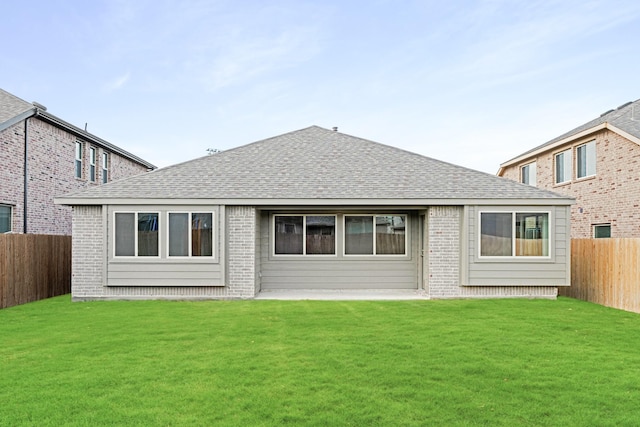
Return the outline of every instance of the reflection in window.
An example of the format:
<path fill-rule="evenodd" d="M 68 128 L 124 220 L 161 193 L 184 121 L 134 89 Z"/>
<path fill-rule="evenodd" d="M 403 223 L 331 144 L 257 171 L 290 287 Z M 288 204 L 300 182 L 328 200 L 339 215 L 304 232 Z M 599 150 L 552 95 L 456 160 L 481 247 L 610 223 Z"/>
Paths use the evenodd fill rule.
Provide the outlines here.
<path fill-rule="evenodd" d="M 306 224 L 306 255 L 331 255 L 335 254 L 335 216 L 305 216 Z"/>
<path fill-rule="evenodd" d="M 158 213 L 115 213 L 115 256 L 158 256 Z"/>
<path fill-rule="evenodd" d="M 303 216 L 275 216 L 275 254 L 303 254 L 303 242 L 304 238 L 303 229 Z"/>
<path fill-rule="evenodd" d="M 519 257 L 534 256 L 549 256 L 549 213 L 530 213 L 492 212 L 482 212 L 481 221 L 480 256 L 494 257 L 515 256 Z"/>
<path fill-rule="evenodd" d="M 406 216 L 402 215 L 355 215 L 351 216 L 345 216 L 345 255 L 404 255 L 406 252 Z"/>
<path fill-rule="evenodd" d="M 169 213 L 169 256 L 213 256 L 213 213 Z"/>
<path fill-rule="evenodd" d="M 481 256 L 512 256 L 512 213 L 481 213 L 481 240 L 480 244 L 481 248 Z"/>

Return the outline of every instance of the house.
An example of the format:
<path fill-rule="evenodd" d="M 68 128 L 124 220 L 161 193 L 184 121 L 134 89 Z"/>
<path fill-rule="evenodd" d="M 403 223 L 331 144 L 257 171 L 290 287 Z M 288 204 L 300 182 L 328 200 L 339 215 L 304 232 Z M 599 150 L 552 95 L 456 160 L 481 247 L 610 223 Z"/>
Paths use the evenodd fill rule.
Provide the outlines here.
<path fill-rule="evenodd" d="M 570 285 L 569 214 L 572 198 L 320 127 L 314 126 L 55 199 L 57 203 L 73 206 L 73 266 L 72 299 L 179 299 L 252 298 L 260 293 L 281 290 L 405 290 L 432 298 L 534 297 L 555 299 L 558 287 Z"/>
<path fill-rule="evenodd" d="M 27 102 L 5 91 L 0 88 L 0 185 L 0 233 L 8 232 L 71 235 L 71 209 L 65 206 L 55 205 L 52 198 L 74 191 L 97 186 L 110 181 L 142 173 L 155 168 L 152 164 L 51 114 L 40 104 Z"/>
<path fill-rule="evenodd" d="M 576 238 L 627 237 L 640 237 L 640 176 L 638 169 L 640 162 L 640 99 L 622 105 L 616 109 L 607 111 L 599 117 L 518 156 L 502 164 L 498 172 L 499 176 L 574 197 L 576 202 L 571 211 L 571 237 Z"/>

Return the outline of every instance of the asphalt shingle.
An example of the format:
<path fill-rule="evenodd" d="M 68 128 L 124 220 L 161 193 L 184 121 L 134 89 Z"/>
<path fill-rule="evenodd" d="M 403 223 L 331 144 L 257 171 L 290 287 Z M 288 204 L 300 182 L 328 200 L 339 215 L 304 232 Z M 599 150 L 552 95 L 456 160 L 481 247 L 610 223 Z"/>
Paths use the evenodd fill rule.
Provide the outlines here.
<path fill-rule="evenodd" d="M 525 198 L 570 200 L 565 196 L 481 172 L 454 165 L 400 149 L 315 126 L 310 127 L 154 171 L 73 194 L 65 195 L 64 199 L 257 199 L 266 201 L 280 199 L 357 199 L 521 199 Z"/>

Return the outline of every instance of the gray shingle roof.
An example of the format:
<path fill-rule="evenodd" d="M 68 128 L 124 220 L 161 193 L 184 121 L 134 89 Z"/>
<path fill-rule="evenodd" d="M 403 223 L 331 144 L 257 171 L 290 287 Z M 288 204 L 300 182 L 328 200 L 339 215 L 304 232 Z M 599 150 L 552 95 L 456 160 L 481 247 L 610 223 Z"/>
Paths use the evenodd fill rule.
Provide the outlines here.
<path fill-rule="evenodd" d="M 0 124 L 5 122 L 10 119 L 30 109 L 34 109 L 34 105 L 15 96 L 7 92 L 0 88 Z"/>
<path fill-rule="evenodd" d="M 520 157 L 526 157 L 527 154 L 536 152 L 547 146 L 551 146 L 557 142 L 578 134 L 582 132 L 595 127 L 604 123 L 610 124 L 622 130 L 635 137 L 640 138 L 640 99 L 623 104 L 616 109 L 610 110 L 603 114 L 599 117 L 588 122 L 547 142 L 527 151 L 504 163 L 504 165 Z"/>
<path fill-rule="evenodd" d="M 74 205 L 74 200 L 139 199 L 248 199 L 265 201 L 283 199 L 312 199 L 320 201 L 324 199 L 395 199 L 463 199 L 542 199 L 569 202 L 568 197 L 481 172 L 454 165 L 392 147 L 314 126 L 232 149 L 62 197 L 62 202 Z"/>

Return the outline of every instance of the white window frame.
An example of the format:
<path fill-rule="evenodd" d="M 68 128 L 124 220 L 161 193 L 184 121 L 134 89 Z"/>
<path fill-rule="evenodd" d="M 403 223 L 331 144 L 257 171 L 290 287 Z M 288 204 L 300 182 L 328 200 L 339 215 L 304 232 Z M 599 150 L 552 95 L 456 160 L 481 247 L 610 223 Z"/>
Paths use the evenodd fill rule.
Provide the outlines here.
<path fill-rule="evenodd" d="M 595 139 L 590 141 L 576 146 L 576 179 L 582 179 L 592 177 L 596 175 L 596 163 L 597 159 L 596 150 L 596 143 Z M 581 158 L 581 151 L 585 157 L 585 170 L 581 171 L 581 166 L 580 168 Z M 584 174 L 581 176 L 581 172 Z"/>
<path fill-rule="evenodd" d="M 522 166 L 521 171 L 521 183 L 522 183 L 536 187 L 537 183 L 537 167 L 535 161 Z"/>
<path fill-rule="evenodd" d="M 552 258 L 552 243 L 555 237 L 551 211 L 547 211 L 531 209 L 513 210 L 503 210 L 491 209 L 489 210 L 479 210 L 477 220 L 477 253 L 478 259 L 485 260 L 493 260 L 497 259 L 525 261 L 532 260 L 548 260 Z M 547 214 L 548 222 L 548 255 L 536 256 L 516 255 L 516 222 L 517 214 Z M 481 231 L 482 223 L 482 214 L 504 214 L 506 213 L 511 214 L 511 237 L 512 241 L 511 250 L 511 255 L 507 256 L 490 256 L 482 255 L 482 249 L 481 245 L 482 235 Z"/>
<path fill-rule="evenodd" d="M 102 155 L 102 162 L 101 166 L 102 170 L 102 177 L 101 179 L 103 184 L 106 184 L 108 181 L 109 160 L 109 155 L 107 152 L 103 152 Z"/>
<path fill-rule="evenodd" d="M 0 232 L 0 234 L 11 233 L 13 230 L 13 206 L 11 205 L 4 204 L 0 204 L 0 208 L 8 208 L 9 210 L 9 228 L 8 230 L 4 232 Z"/>
<path fill-rule="evenodd" d="M 378 258 L 383 257 L 408 257 L 409 233 L 409 216 L 405 213 L 384 213 L 372 214 L 362 213 L 354 214 L 346 213 L 343 215 L 342 226 L 342 254 L 346 257 L 374 257 Z M 376 217 L 385 217 L 388 216 L 403 216 L 405 219 L 405 231 L 404 254 L 378 254 L 376 246 L 377 241 L 376 237 L 377 233 L 376 226 Z M 373 231 L 372 235 L 373 241 L 373 254 L 346 254 L 346 217 L 355 217 L 353 216 L 373 217 Z"/>
<path fill-rule="evenodd" d="M 554 184 L 558 184 L 557 185 L 571 182 L 573 173 L 572 167 L 573 163 L 572 156 L 572 148 L 559 152 L 554 155 Z M 561 181 L 558 180 L 558 160 L 561 155 L 564 169 L 563 179 L 564 177 L 565 179 Z"/>
<path fill-rule="evenodd" d="M 278 213 L 272 215 L 271 223 L 272 237 L 271 252 L 272 256 L 281 258 L 282 257 L 305 257 L 305 259 L 309 259 L 333 257 L 337 257 L 338 253 L 338 245 L 337 241 L 338 233 L 338 221 L 337 214 L 329 213 L 310 213 L 306 214 L 294 213 Z M 334 218 L 334 254 L 306 254 L 307 234 L 307 216 L 315 217 L 313 216 L 326 216 Z M 281 216 L 299 217 L 303 217 L 303 240 L 302 244 L 303 254 L 276 254 L 276 217 L 283 217 Z"/>
<path fill-rule="evenodd" d="M 96 148 L 91 146 L 89 149 L 89 180 L 92 182 L 96 182 L 96 166 L 97 152 Z"/>
<path fill-rule="evenodd" d="M 210 260 L 216 258 L 216 219 L 214 211 L 167 211 L 166 216 L 166 235 L 167 237 L 166 248 L 167 259 L 206 259 Z M 208 256 L 192 256 L 192 214 L 203 214 L 212 214 L 212 221 L 211 225 L 212 229 L 212 255 Z M 183 255 L 170 255 L 170 223 L 169 218 L 170 214 L 188 214 L 188 223 L 189 227 L 188 238 L 188 250 L 189 254 L 185 256 Z"/>
<path fill-rule="evenodd" d="M 123 260 L 129 259 L 144 260 L 152 260 L 161 258 L 162 250 L 162 233 L 160 232 L 161 228 L 162 217 L 161 212 L 154 210 L 139 210 L 137 211 L 129 210 L 123 211 L 114 211 L 112 218 L 113 229 L 112 248 L 112 255 L 114 259 Z M 154 256 L 142 256 L 138 255 L 138 215 L 141 214 L 156 214 L 158 219 L 158 255 Z M 116 214 L 134 214 L 134 256 L 122 255 L 116 255 L 116 240 L 117 236 L 116 223 Z"/>
<path fill-rule="evenodd" d="M 80 141 L 75 141 L 75 150 L 74 171 L 74 175 L 76 179 L 82 179 L 83 173 L 83 143 Z"/>

